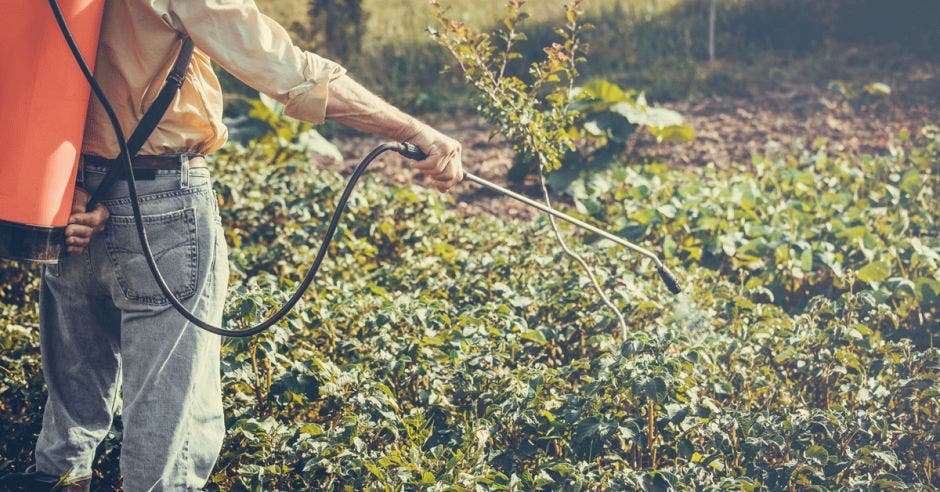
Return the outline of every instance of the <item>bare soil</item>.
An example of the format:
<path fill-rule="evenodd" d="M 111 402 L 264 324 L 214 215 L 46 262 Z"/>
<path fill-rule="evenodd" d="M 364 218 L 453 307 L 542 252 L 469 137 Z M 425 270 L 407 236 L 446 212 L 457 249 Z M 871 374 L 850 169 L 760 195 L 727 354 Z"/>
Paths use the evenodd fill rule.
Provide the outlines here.
<path fill-rule="evenodd" d="M 826 82 L 781 85 L 756 96 L 734 97 L 709 97 L 663 105 L 683 114 L 696 131 L 696 140 L 686 143 L 656 143 L 648 134 L 637 138 L 628 160 L 639 161 L 655 160 L 683 167 L 695 167 L 707 165 L 726 166 L 749 163 L 754 155 L 763 155 L 773 146 L 813 145 L 822 139 L 830 152 L 857 154 L 883 154 L 888 152 L 902 130 L 915 132 L 925 125 L 940 123 L 940 67 L 927 63 L 913 64 L 879 79 L 891 87 L 892 95 L 847 97 L 828 88 Z M 513 151 L 503 138 L 491 135 L 491 128 L 478 116 L 465 114 L 435 114 L 424 116 L 427 121 L 463 143 L 463 165 L 470 172 L 534 198 L 542 197 L 537 182 L 531 179 L 521 184 L 507 182 L 505 176 L 512 163 Z M 452 192 L 456 208 L 469 214 L 492 213 L 507 219 L 530 220 L 537 212 L 509 198 L 481 189 L 476 184 L 460 183 Z M 407 160 L 398 156 L 387 155 L 370 168 L 393 182 L 424 182 L 424 177 L 412 171 Z M 333 140 L 347 159 L 339 170 L 348 172 L 377 141 L 372 137 L 350 136 Z"/>

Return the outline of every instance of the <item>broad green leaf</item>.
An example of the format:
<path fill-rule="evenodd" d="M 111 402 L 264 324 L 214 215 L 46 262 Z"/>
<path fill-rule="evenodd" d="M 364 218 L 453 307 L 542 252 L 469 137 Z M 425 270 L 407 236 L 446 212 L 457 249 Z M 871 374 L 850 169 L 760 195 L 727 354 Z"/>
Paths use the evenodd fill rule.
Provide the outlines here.
<path fill-rule="evenodd" d="M 386 476 L 384 472 L 377 466 L 371 461 L 365 460 L 363 463 L 367 470 L 380 480 L 385 480 Z"/>
<path fill-rule="evenodd" d="M 857 278 L 865 282 L 882 282 L 890 276 L 890 267 L 885 261 L 875 261 L 866 265 L 857 271 Z"/>
<path fill-rule="evenodd" d="M 580 95 L 605 102 L 613 103 L 631 101 L 632 99 L 617 85 L 608 81 L 600 79 L 595 79 L 582 86 Z"/>
<path fill-rule="evenodd" d="M 323 429 L 317 424 L 313 423 L 309 423 L 304 425 L 299 428 L 299 432 L 313 436 L 318 436 L 324 433 Z"/>
<path fill-rule="evenodd" d="M 528 330 L 521 335 L 521 338 L 532 341 L 540 345 L 544 345 L 547 343 L 547 339 L 545 338 L 543 333 L 539 330 L 531 329 L 533 330 Z"/>
<path fill-rule="evenodd" d="M 917 194 L 923 186 L 923 182 L 920 173 L 916 167 L 912 167 L 903 174 L 900 187 L 903 191 L 912 196 Z"/>
<path fill-rule="evenodd" d="M 927 277 L 921 277 L 915 283 L 915 295 L 923 307 L 936 307 L 940 306 L 940 281 Z"/>
<path fill-rule="evenodd" d="M 686 125 L 671 125 L 664 127 L 648 126 L 647 128 L 649 132 L 655 136 L 659 142 L 687 142 L 695 139 L 695 133 L 693 127 Z"/>
<path fill-rule="evenodd" d="M 813 445 L 804 450 L 804 457 L 820 465 L 824 465 L 828 462 L 829 454 L 827 450 L 823 447 L 819 445 Z"/>
<path fill-rule="evenodd" d="M 805 272 L 811 272 L 813 269 L 813 255 L 812 250 L 808 249 L 804 249 L 801 254 L 800 263 L 800 268 Z"/>

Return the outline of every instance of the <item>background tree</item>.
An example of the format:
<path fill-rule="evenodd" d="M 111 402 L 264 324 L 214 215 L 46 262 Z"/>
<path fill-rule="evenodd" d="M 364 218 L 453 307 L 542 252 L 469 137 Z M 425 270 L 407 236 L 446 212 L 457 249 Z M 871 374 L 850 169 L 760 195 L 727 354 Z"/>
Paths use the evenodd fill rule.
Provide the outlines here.
<path fill-rule="evenodd" d="M 715 33 L 716 11 L 716 4 L 717 0 L 710 0 L 709 11 L 708 34 L 708 47 L 709 61 L 712 62 L 715 60 Z"/>
<path fill-rule="evenodd" d="M 362 0 L 310 0 L 307 12 L 308 18 L 308 26 L 295 21 L 291 29 L 304 41 L 318 49 L 319 53 L 344 63 L 349 62 L 351 56 L 361 53 L 363 36 L 365 32 L 365 24 L 369 15 L 363 11 Z"/>

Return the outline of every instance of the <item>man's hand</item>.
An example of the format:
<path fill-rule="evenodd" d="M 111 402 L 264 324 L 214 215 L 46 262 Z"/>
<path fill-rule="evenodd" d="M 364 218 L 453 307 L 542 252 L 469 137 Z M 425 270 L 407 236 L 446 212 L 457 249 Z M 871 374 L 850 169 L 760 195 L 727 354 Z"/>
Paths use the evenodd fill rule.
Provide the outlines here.
<path fill-rule="evenodd" d="M 414 144 L 429 156 L 424 160 L 414 162 L 415 168 L 432 178 L 434 187 L 444 193 L 463 179 L 464 173 L 462 167 L 461 153 L 462 149 L 460 143 L 453 139 L 444 135 L 430 127 L 424 125 L 412 136 L 404 140 Z"/>
<path fill-rule="evenodd" d="M 66 244 L 68 253 L 80 254 L 84 251 L 94 235 L 102 231 L 109 216 L 108 209 L 99 203 L 92 211 L 86 213 L 86 206 L 91 197 L 86 191 L 80 188 L 76 188 L 68 224 L 65 230 Z"/>
<path fill-rule="evenodd" d="M 461 147 L 459 143 L 391 105 L 363 87 L 345 73 L 329 83 L 329 97 L 325 115 L 330 119 L 364 132 L 373 134 L 399 142 L 408 142 L 413 144 L 429 156 L 426 160 L 415 163 L 415 168 L 432 178 L 434 187 L 443 192 L 447 190 L 464 178 L 461 159 Z"/>

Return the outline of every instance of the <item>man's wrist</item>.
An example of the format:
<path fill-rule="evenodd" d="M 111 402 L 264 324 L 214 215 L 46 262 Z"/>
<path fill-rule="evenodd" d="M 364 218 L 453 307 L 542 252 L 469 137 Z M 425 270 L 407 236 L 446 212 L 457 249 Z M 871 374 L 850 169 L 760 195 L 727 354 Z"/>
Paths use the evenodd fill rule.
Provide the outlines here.
<path fill-rule="evenodd" d="M 405 125 L 400 128 L 391 135 L 392 139 L 398 142 L 412 142 L 417 139 L 417 137 L 427 130 L 427 126 L 412 117 L 407 117 L 410 121 Z"/>

